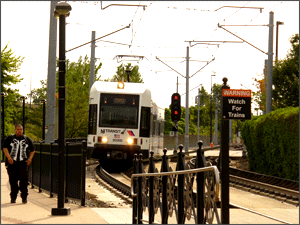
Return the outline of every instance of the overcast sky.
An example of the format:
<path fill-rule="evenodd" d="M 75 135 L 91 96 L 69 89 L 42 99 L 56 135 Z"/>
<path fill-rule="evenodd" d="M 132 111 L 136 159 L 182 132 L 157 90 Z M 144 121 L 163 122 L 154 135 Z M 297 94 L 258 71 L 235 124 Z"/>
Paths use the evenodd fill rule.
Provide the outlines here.
<path fill-rule="evenodd" d="M 279 28 L 278 58 L 283 59 L 290 48 L 289 38 L 294 34 L 299 32 L 299 1 L 208 1 L 166 1 L 140 1 L 131 2 L 103 1 L 101 10 L 101 2 L 77 2 L 69 1 L 72 8 L 70 15 L 67 19 L 66 38 L 66 50 L 71 49 L 91 40 L 91 32 L 96 30 L 96 39 L 131 24 L 130 27 L 102 39 L 106 41 L 121 43 L 126 45 L 115 44 L 106 42 L 97 42 L 96 57 L 104 64 L 99 72 L 101 79 L 112 77 L 115 73 L 118 65 L 130 62 L 134 65 L 139 65 L 142 78 L 151 91 L 153 100 L 162 108 L 168 107 L 171 102 L 171 96 L 176 90 L 177 75 L 179 80 L 178 92 L 182 94 L 186 93 L 186 60 L 188 41 L 207 41 L 212 45 L 199 44 L 189 48 L 190 62 L 189 66 L 190 84 L 190 105 L 194 105 L 197 88 L 201 83 L 210 94 L 211 82 L 221 84 L 223 76 L 228 78 L 228 83 L 232 89 L 251 89 L 256 92 L 253 78 L 261 79 L 265 60 L 267 55 L 246 43 L 225 43 L 218 46 L 212 41 L 242 41 L 216 25 L 243 25 L 241 26 L 228 26 L 224 27 L 263 51 L 268 53 L 268 34 L 269 30 L 267 26 L 243 26 L 247 25 L 267 25 L 269 21 L 269 12 L 274 11 L 274 24 L 278 21 L 285 22 Z M 47 80 L 49 33 L 50 1 L 44 1 L 1 1 L 1 50 L 9 41 L 9 46 L 17 56 L 21 55 L 25 57 L 23 65 L 19 72 L 24 79 L 18 86 L 21 94 L 28 94 L 32 88 L 40 88 L 40 80 Z M 71 61 L 77 61 L 80 56 L 90 56 L 90 44 L 67 53 L 65 57 Z M 143 60 L 138 61 L 119 61 L 114 57 L 118 55 L 135 55 L 144 56 Z M 145 7 L 129 6 L 114 6 L 110 4 L 126 4 L 145 5 Z M 156 56 L 178 72 L 171 71 L 166 65 L 156 59 Z M 274 60 L 275 56 L 276 25 L 274 26 Z M 196 74 L 194 74 L 214 58 L 216 59 Z M 182 98 L 182 106 L 185 106 L 185 94 Z M 215 72 L 216 76 L 211 77 Z M 130 60 L 135 58 L 126 58 Z"/>

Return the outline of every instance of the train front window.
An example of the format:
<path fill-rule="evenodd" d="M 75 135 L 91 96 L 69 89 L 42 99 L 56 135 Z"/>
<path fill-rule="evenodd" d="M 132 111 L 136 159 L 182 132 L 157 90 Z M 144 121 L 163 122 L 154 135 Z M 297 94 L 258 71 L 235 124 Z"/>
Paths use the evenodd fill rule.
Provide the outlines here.
<path fill-rule="evenodd" d="M 109 94 L 101 94 L 100 103 L 100 110 L 99 127 L 111 127 L 132 128 L 138 128 L 138 118 L 139 100 L 139 96 L 135 95 Z"/>

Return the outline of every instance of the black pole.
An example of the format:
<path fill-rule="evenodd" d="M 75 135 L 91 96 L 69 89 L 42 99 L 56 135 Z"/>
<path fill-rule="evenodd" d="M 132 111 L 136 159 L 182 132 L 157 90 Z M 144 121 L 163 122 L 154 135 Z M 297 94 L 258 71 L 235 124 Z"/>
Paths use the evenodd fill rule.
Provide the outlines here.
<path fill-rule="evenodd" d="M 5 133 L 4 120 L 4 115 L 5 117 L 4 110 L 4 93 L 3 92 L 1 93 L 2 99 L 2 143 L 4 140 L 4 136 L 5 138 L 4 131 Z"/>
<path fill-rule="evenodd" d="M 137 202 L 137 197 L 133 197 L 132 206 L 133 210 L 132 219 L 132 224 L 137 224 L 138 207 Z M 138 163 L 137 154 L 134 154 L 133 165 L 133 173 L 136 174 L 138 173 Z M 137 189 L 138 189 L 137 185 L 137 181 L 135 178 L 133 181 L 133 187 L 134 193 L 137 193 Z"/>
<path fill-rule="evenodd" d="M 196 198 L 197 204 L 197 218 L 196 223 L 199 224 L 205 224 L 206 221 L 204 221 L 204 204 L 205 194 L 204 177 L 204 173 L 197 173 L 196 177 L 197 181 L 197 200 Z M 205 167 L 205 162 L 204 153 L 202 149 L 203 142 L 199 140 L 198 145 L 199 147 L 197 151 L 196 164 L 196 168 L 201 168 Z"/>
<path fill-rule="evenodd" d="M 21 98 L 23 101 L 23 119 L 22 117 L 23 125 L 23 134 L 25 134 L 25 96 L 21 96 Z"/>
<path fill-rule="evenodd" d="M 210 145 L 212 142 L 212 94 L 211 92 L 210 101 Z"/>
<path fill-rule="evenodd" d="M 163 176 L 162 179 L 162 207 L 161 220 L 162 224 L 167 224 L 168 222 L 168 207 L 167 184 L 168 178 L 167 176 Z M 162 157 L 161 173 L 162 172 L 168 172 L 169 165 L 168 162 L 168 156 L 166 155 L 167 151 L 167 150 L 165 147 L 163 150 L 164 154 Z"/>
<path fill-rule="evenodd" d="M 85 199 L 86 191 L 85 193 L 86 179 L 86 157 L 87 147 L 87 143 L 84 139 L 84 141 L 82 141 L 82 152 L 81 169 L 81 200 L 81 206 L 85 206 Z"/>
<path fill-rule="evenodd" d="M 225 120 L 223 117 L 223 89 L 230 89 L 230 88 L 227 84 L 228 79 L 224 76 L 223 81 L 221 103 L 221 115 L 222 119 L 221 126 L 221 183 L 222 181 L 221 190 L 221 223 L 224 224 L 229 224 L 229 171 L 229 120 Z"/>
<path fill-rule="evenodd" d="M 184 175 L 182 174 L 183 175 L 178 175 L 178 189 L 177 193 L 178 209 L 178 224 L 184 224 L 185 219 L 184 210 Z M 185 156 L 183 152 L 182 153 L 183 147 L 182 143 L 181 145 L 180 143 L 179 148 L 180 150 L 178 154 L 178 159 L 176 169 L 176 171 L 185 170 L 184 156 Z"/>
<path fill-rule="evenodd" d="M 125 71 L 127 74 L 127 81 L 130 82 L 130 77 L 129 79 L 131 72 L 131 70 L 129 69 Z"/>
<path fill-rule="evenodd" d="M 143 207 L 142 190 L 142 177 L 139 177 L 138 180 L 138 198 L 137 202 L 138 208 L 137 223 L 139 224 L 143 224 L 142 220 L 143 216 Z M 143 157 L 142 153 L 139 154 L 138 165 L 138 173 L 143 173 L 143 169 L 142 158 Z"/>
<path fill-rule="evenodd" d="M 154 209 L 154 177 L 151 177 L 150 175 L 149 182 L 149 216 L 149 224 L 153 224 L 154 220 L 154 214 L 155 216 Z M 149 168 L 148 173 L 154 173 L 155 171 L 155 166 L 154 159 L 153 157 L 154 153 L 151 149 L 150 153 L 149 164 Z"/>
<path fill-rule="evenodd" d="M 44 99 L 42 100 L 43 106 L 43 120 L 42 135 L 42 139 L 45 143 L 45 100 Z"/>
<path fill-rule="evenodd" d="M 3 146 L 3 144 L 5 136 L 5 126 L 4 119 L 5 115 L 4 110 L 4 99 L 5 93 L 3 92 L 1 92 L 2 100 L 2 142 L 1 142 Z M 3 162 L 5 158 L 5 155 L 3 151 L 2 152 L 2 158 Z M 2 146 L 1 147 L 2 149 Z"/>
<path fill-rule="evenodd" d="M 58 208 L 64 208 L 65 185 L 65 172 L 64 174 L 65 166 L 65 15 L 60 15 L 59 18 L 59 97 L 58 101 L 59 105 L 59 134 L 58 138 L 59 152 L 59 183 L 58 188 L 59 186 L 58 193 Z"/>
<path fill-rule="evenodd" d="M 52 208 L 52 215 L 70 215 L 70 208 L 64 208 L 65 198 L 65 190 L 66 186 L 65 173 L 66 166 L 65 157 L 65 71 L 66 73 L 65 65 L 66 67 L 65 60 L 65 33 L 66 17 L 71 10 L 71 6 L 67 3 L 61 1 L 56 7 L 54 14 L 59 17 L 59 88 L 59 96 L 58 100 L 59 106 L 59 133 L 58 137 L 59 157 L 59 163 L 58 186 L 58 208 Z"/>

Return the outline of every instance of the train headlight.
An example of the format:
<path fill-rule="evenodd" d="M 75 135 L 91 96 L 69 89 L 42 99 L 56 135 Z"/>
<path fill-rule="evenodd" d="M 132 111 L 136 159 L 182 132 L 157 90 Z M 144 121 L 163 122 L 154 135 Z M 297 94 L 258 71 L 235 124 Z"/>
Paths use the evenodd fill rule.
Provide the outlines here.
<path fill-rule="evenodd" d="M 117 88 L 120 89 L 124 89 L 124 85 L 125 86 L 123 82 L 119 81 L 121 82 L 118 82 Z"/>
<path fill-rule="evenodd" d="M 102 139 L 102 143 L 107 143 L 108 142 L 108 138 L 107 137 L 103 137 Z"/>
<path fill-rule="evenodd" d="M 132 138 L 128 138 L 127 141 L 127 143 L 131 145 L 132 143 L 133 145 L 134 140 Z"/>

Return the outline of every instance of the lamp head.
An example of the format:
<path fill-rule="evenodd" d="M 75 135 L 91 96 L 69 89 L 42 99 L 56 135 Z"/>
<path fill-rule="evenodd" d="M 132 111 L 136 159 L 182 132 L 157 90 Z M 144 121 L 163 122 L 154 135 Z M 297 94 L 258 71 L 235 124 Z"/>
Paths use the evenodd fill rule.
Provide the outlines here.
<path fill-rule="evenodd" d="M 60 14 L 61 15 L 69 16 L 70 12 L 72 9 L 71 5 L 65 2 L 61 2 L 57 4 L 54 12 L 54 16 L 57 18 L 59 18 Z"/>

